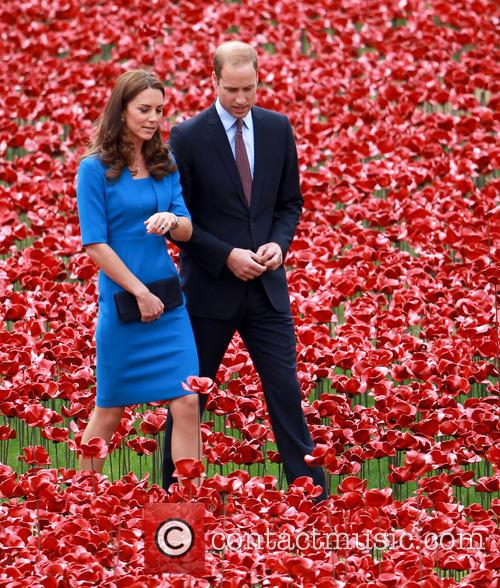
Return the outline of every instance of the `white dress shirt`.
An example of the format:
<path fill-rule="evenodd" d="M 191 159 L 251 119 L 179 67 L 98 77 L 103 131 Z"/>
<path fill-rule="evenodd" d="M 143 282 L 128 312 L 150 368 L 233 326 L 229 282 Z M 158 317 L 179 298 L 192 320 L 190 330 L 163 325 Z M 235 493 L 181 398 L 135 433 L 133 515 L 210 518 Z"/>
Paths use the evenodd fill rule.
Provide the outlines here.
<path fill-rule="evenodd" d="M 226 132 L 233 155 L 235 158 L 236 121 L 237 119 L 225 109 L 220 103 L 219 98 L 216 99 L 215 106 L 218 114 Z M 247 115 L 243 118 L 242 133 L 247 153 L 251 173 L 253 179 L 254 171 L 254 142 L 253 121 L 251 111 L 249 111 Z"/>

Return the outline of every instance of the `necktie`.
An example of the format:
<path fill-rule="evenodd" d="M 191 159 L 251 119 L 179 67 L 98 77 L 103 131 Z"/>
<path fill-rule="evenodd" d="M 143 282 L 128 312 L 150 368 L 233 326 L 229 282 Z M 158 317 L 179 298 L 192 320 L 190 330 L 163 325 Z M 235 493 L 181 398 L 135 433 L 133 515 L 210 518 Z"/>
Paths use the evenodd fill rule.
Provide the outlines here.
<path fill-rule="evenodd" d="M 242 129 L 243 120 L 239 117 L 236 122 L 237 127 L 235 145 L 235 157 L 244 192 L 248 204 L 250 205 L 252 188 L 252 177 L 247 152 L 243 138 Z"/>

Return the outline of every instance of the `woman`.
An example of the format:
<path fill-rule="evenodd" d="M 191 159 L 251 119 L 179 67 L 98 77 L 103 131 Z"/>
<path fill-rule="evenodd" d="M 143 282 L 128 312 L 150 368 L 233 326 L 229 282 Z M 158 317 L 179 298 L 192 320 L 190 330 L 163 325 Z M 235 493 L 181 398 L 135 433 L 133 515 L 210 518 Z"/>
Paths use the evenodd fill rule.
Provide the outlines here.
<path fill-rule="evenodd" d="M 183 200 L 178 173 L 168 147 L 162 142 L 159 125 L 163 110 L 165 91 L 162 82 L 147 71 L 133 70 L 120 75 L 102 116 L 92 146 L 80 163 L 77 181 L 77 198 L 83 246 L 90 257 L 101 269 L 99 276 L 99 310 L 96 334 L 97 362 L 97 390 L 96 405 L 82 438 L 84 444 L 94 437 L 100 437 L 109 443 L 127 405 L 167 400 L 173 417 L 173 460 L 190 457 L 201 459 L 198 395 L 184 391 L 181 384 L 187 377 L 198 373 L 198 360 L 192 330 L 178 282 L 177 272 L 168 252 L 164 236 L 169 232 L 178 241 L 188 241 L 193 233 L 190 217 Z M 172 277 L 180 302 L 179 306 L 164 312 L 164 302 L 147 287 L 150 283 Z M 137 309 L 138 320 L 122 323 L 115 294 L 125 292 Z M 104 459 L 81 458 L 80 467 L 102 472 Z"/>

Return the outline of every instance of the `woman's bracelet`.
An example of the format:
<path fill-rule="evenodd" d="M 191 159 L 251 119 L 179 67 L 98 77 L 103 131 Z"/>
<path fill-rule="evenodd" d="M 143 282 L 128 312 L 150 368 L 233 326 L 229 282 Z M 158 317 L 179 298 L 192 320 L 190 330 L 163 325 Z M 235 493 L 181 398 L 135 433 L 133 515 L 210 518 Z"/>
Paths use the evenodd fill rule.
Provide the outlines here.
<path fill-rule="evenodd" d="M 170 227 L 170 230 L 174 230 L 178 228 L 180 225 L 180 221 L 178 217 L 174 213 L 170 213 L 173 214 L 175 224 Z"/>

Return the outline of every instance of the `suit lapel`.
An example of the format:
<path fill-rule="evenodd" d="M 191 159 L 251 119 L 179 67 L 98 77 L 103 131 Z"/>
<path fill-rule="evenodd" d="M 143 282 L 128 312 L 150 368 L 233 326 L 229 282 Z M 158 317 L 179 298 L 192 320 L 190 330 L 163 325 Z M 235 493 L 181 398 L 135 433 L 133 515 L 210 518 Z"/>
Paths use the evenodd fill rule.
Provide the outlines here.
<path fill-rule="evenodd" d="M 232 181 L 238 192 L 240 199 L 246 208 L 248 208 L 237 166 L 227 136 L 226 132 L 214 105 L 209 109 L 209 122 L 212 142 L 215 150 L 219 155 Z"/>

